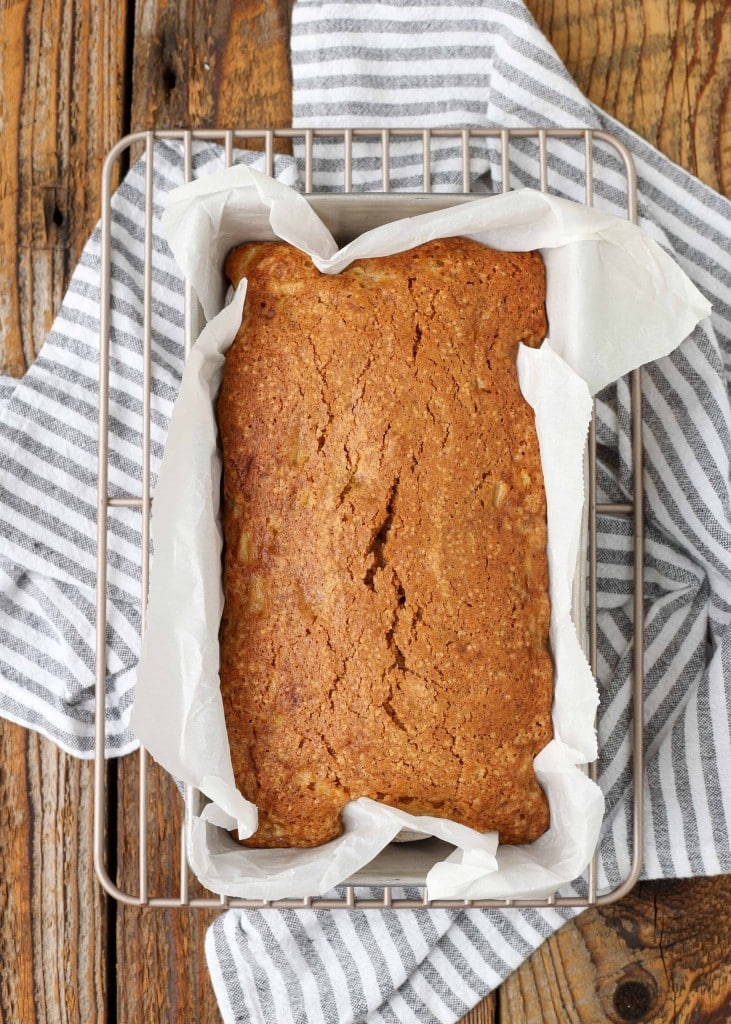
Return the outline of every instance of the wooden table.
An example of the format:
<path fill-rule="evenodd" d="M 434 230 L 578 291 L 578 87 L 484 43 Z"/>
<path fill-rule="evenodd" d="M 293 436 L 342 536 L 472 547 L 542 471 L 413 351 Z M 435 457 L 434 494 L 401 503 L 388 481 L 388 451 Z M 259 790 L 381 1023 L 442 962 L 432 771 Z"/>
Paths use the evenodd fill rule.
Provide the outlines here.
<path fill-rule="evenodd" d="M 290 80 L 287 56 L 289 0 L 45 0 L 5 0 L 0 5 L 0 124 L 4 130 L 0 172 L 0 361 L 7 372 L 20 376 L 35 356 L 49 328 L 83 244 L 98 218 L 100 165 L 109 146 L 130 130 L 167 126 L 286 126 L 290 119 Z M 91 860 L 92 766 L 61 754 L 52 744 L 17 727 L 0 722 L 0 1021 L 16 1024 L 171 1022 L 207 1022 L 219 1019 L 202 952 L 203 933 L 216 913 L 125 908 L 103 898 L 93 876 Z M 469 1022 L 719 1022 L 731 1020 L 731 878 L 640 885 L 632 895 L 608 910 L 589 911 L 545 943 L 522 968 L 466 1018 Z M 731 192 L 731 9 L 727 0 L 627 0 L 528 0 L 530 9 L 587 96 L 714 188 Z M 177 870 L 172 852 L 180 807 L 166 780 L 153 770 L 151 785 L 159 812 L 153 822 L 161 876 Z M 127 827 L 134 796 L 136 762 L 123 760 L 115 771 L 115 810 Z M 119 828 L 118 853 L 123 864 L 126 829 Z M 150 882 L 164 888 L 165 876 Z"/>

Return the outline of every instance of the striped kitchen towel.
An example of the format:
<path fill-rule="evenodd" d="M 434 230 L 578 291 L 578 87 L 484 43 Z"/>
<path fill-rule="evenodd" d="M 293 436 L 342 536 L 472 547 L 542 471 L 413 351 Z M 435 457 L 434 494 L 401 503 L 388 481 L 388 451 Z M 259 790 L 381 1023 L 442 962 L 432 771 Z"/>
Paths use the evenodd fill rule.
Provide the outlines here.
<path fill-rule="evenodd" d="M 456 0 L 452 3 L 298 1 L 294 9 L 292 43 L 295 125 L 315 127 L 559 126 L 606 129 L 631 148 L 638 168 L 640 222 L 675 258 L 714 305 L 714 314 L 673 355 L 643 370 L 646 530 L 646 877 L 675 877 L 731 871 L 731 793 L 720 781 L 731 773 L 731 698 L 725 678 L 731 677 L 731 412 L 728 387 L 731 356 L 731 206 L 583 98 L 522 3 L 511 0 Z M 289 911 L 275 915 L 229 911 L 210 928 L 205 949 L 224 1021 L 455 1021 L 498 984 L 572 913 L 552 911 Z M 599 681 L 601 690 L 599 779 L 607 798 L 608 813 L 601 846 L 600 879 L 614 886 L 627 874 L 629 859 L 628 693 L 632 659 L 632 524 L 607 516 L 599 523 Z M 622 380 L 601 394 L 598 401 L 599 501 L 625 501 L 631 492 L 628 381 Z M 553 192 L 583 202 L 583 152 L 572 144 L 550 142 L 549 183 Z M 420 143 L 398 142 L 391 145 L 391 188 L 419 190 L 423 183 Z M 623 216 L 620 168 L 612 155 L 600 154 L 594 163 L 595 205 Z M 500 154 L 494 144 L 472 145 L 473 187 L 499 192 L 503 185 Z M 377 143 L 355 142 L 351 167 L 355 189 L 381 189 Z M 536 142 L 526 140 L 511 148 L 511 186 L 540 187 Z M 433 167 L 432 188 L 453 190 L 461 172 L 461 146 L 444 139 Z M 317 150 L 317 188 L 340 188 L 344 168 L 335 144 L 323 139 Z"/>
<path fill-rule="evenodd" d="M 723 677 L 731 674 L 731 513 L 729 506 L 731 311 L 731 205 L 586 102 L 518 0 L 366 3 L 299 0 L 293 11 L 294 114 L 299 125 L 482 126 L 556 125 L 607 128 L 633 150 L 640 178 L 640 222 L 676 259 L 714 305 L 714 314 L 672 356 L 643 371 L 646 507 L 646 731 L 647 756 L 646 875 L 656 877 L 731 872 L 731 794 L 719 781 L 731 771 L 730 697 Z M 25 379 L 0 391 L 1 596 L 0 713 L 45 733 L 70 752 L 90 757 L 93 745 L 96 391 L 100 253 L 98 232 L 88 243 L 50 337 Z M 463 911 L 227 913 L 210 929 L 205 948 L 224 1020 L 453 1021 L 498 983 L 569 915 L 555 911 Z M 599 534 L 599 681 L 602 693 L 600 782 L 607 796 L 608 814 L 601 850 L 601 879 L 613 883 L 627 870 L 629 829 L 627 695 L 631 656 L 631 532 L 624 520 L 605 518 Z M 110 487 L 113 495 L 139 492 L 144 165 L 131 169 L 114 198 L 110 404 Z M 107 752 L 122 753 L 136 745 L 127 728 L 139 634 L 139 524 L 136 511 L 117 507 L 110 512 Z M 172 144 L 159 143 L 155 154 L 153 319 L 152 470 L 153 486 L 182 367 L 182 281 L 158 229 L 166 193 L 183 179 L 182 153 Z M 600 500 L 623 500 L 629 488 L 628 384 L 624 380 L 601 394 L 598 406 Z M 550 146 L 549 187 L 563 196 L 583 200 L 582 153 L 567 142 Z M 421 189 L 421 146 L 398 142 L 391 151 L 391 188 Z M 616 161 L 608 152 L 595 160 L 596 204 L 621 213 Z M 472 149 L 475 188 L 502 188 L 500 154 L 487 142 Z M 431 171 L 433 188 L 460 188 L 461 151 L 442 141 Z M 526 140 L 512 149 L 511 185 L 538 186 L 536 145 Z M 358 143 L 353 153 L 353 182 L 360 190 L 381 188 L 380 168 L 371 146 Z M 342 179 L 341 153 L 325 140 L 316 149 L 315 188 L 329 189 Z M 195 151 L 196 175 L 222 167 L 221 150 L 206 146 Z M 296 180 L 297 161 L 279 157 L 275 172 L 290 184 Z"/>

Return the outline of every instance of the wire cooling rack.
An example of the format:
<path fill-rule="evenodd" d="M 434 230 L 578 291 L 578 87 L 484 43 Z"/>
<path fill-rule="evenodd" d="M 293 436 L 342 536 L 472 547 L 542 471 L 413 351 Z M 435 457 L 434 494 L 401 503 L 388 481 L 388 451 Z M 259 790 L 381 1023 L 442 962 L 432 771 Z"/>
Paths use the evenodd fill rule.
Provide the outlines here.
<path fill-rule="evenodd" d="M 639 371 L 633 371 L 631 389 L 633 497 L 624 504 L 597 504 L 595 424 L 592 419 L 589 438 L 588 477 L 588 657 L 595 675 L 597 659 L 597 514 L 627 516 L 633 521 L 634 553 L 633 615 L 634 622 L 630 741 L 632 764 L 632 856 L 628 876 L 610 892 L 598 892 L 596 853 L 583 880 L 583 896 L 498 900 L 429 900 L 423 886 L 420 898 L 394 891 L 392 886 L 365 892 L 354 884 L 341 887 L 342 896 L 271 901 L 234 899 L 211 894 L 191 896 L 184 848 L 185 830 L 180 828 L 180 872 L 175 892 L 151 892 L 152 858 L 159 855 L 148 835 L 149 800 L 148 757 L 144 750 L 129 756 L 138 758 L 137 812 L 117 827 L 130 830 L 110 849 L 108 829 L 114 837 L 117 811 L 105 756 L 107 569 L 108 508 L 116 505 L 138 510 L 141 520 L 141 575 L 142 631 L 148 589 L 150 554 L 150 417 L 153 238 L 152 195 L 156 140 L 173 140 L 182 144 L 186 182 L 193 177 L 193 142 L 219 143 L 230 166 L 237 145 L 261 149 L 267 174 L 273 175 L 277 145 L 293 146 L 301 158 L 305 191 L 313 191 L 313 158 L 317 145 L 328 146 L 328 157 L 340 159 L 343 179 L 331 188 L 349 194 L 354 188 L 354 149 L 370 139 L 369 160 L 378 164 L 383 192 L 391 191 L 393 148 L 407 139 L 421 147 L 421 192 L 432 192 L 434 149 L 450 146 L 461 160 L 460 192 L 469 193 L 473 186 L 474 154 L 489 145 L 499 158 L 503 191 L 509 191 L 514 154 L 528 144 L 538 155 L 540 190 L 551 192 L 549 150 L 554 140 L 569 142 L 581 156 L 584 203 L 594 205 L 594 162 L 613 152 L 628 220 L 637 222 L 636 179 L 632 157 L 620 142 L 605 132 L 576 129 L 366 129 L 168 130 L 142 132 L 126 136 L 109 152 L 103 168 L 99 424 L 97 614 L 94 853 L 95 871 L 104 890 L 118 901 L 132 905 L 203 908 L 238 906 L 253 908 L 344 908 L 529 907 L 606 905 L 623 897 L 638 880 L 642 862 L 643 772 L 643 545 L 641 399 Z M 143 414 L 141 493 L 111 497 L 108 491 L 108 434 L 111 259 L 111 199 L 114 174 L 133 149 L 143 148 L 146 156 L 146 193 L 144 222 L 143 369 L 141 400 Z M 197 304 L 188 285 L 185 294 L 185 352 L 187 357 L 200 325 Z M 123 871 L 117 855 L 122 850 L 135 861 L 136 871 Z M 136 874 L 137 885 L 120 888 L 118 878 Z M 596 781 L 597 763 L 587 766 L 590 777 Z"/>

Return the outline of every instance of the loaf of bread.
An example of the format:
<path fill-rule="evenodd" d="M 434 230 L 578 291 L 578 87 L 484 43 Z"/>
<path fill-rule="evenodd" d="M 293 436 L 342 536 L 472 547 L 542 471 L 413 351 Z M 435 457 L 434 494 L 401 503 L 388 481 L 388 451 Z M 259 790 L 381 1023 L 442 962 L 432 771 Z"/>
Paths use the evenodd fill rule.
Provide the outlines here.
<path fill-rule="evenodd" d="M 547 830 L 548 802 L 535 777 L 532 760 L 551 738 L 552 661 L 549 655 L 545 495 L 533 413 L 520 393 L 515 364 L 518 342 L 537 347 L 546 332 L 544 268 L 539 254 L 495 252 L 473 241 L 451 237 L 389 257 L 357 261 L 338 275 L 321 275 L 303 253 L 283 243 L 249 243 L 229 253 L 225 271 L 233 284 L 249 279 L 242 326 L 228 354 L 217 409 L 223 453 L 224 610 L 220 633 L 220 679 L 235 776 L 241 792 L 259 808 L 259 827 L 247 844 L 262 847 L 305 847 L 324 843 L 341 833 L 341 808 L 362 795 L 417 815 L 441 816 L 480 830 L 498 830 L 502 843 L 530 842 Z"/>

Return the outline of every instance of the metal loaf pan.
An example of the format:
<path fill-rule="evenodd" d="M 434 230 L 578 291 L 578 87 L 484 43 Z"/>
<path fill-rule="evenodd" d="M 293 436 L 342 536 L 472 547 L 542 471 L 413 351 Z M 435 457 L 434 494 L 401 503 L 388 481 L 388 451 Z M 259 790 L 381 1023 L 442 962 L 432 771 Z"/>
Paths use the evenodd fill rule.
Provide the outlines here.
<path fill-rule="evenodd" d="M 331 232 L 340 248 L 369 230 L 393 221 L 428 213 L 487 198 L 487 194 L 389 193 L 307 194 L 306 199 Z M 364 867 L 342 883 L 346 886 L 380 887 L 403 886 L 424 886 L 428 871 L 451 852 L 452 847 L 440 840 L 431 837 L 407 842 L 392 842 Z M 583 518 L 583 532 L 574 584 L 574 618 L 581 637 L 586 637 L 586 556 L 588 537 L 588 516 L 585 502 Z M 195 787 L 186 787 L 186 854 L 190 847 L 191 825 L 193 817 L 199 816 L 208 799 Z"/>

